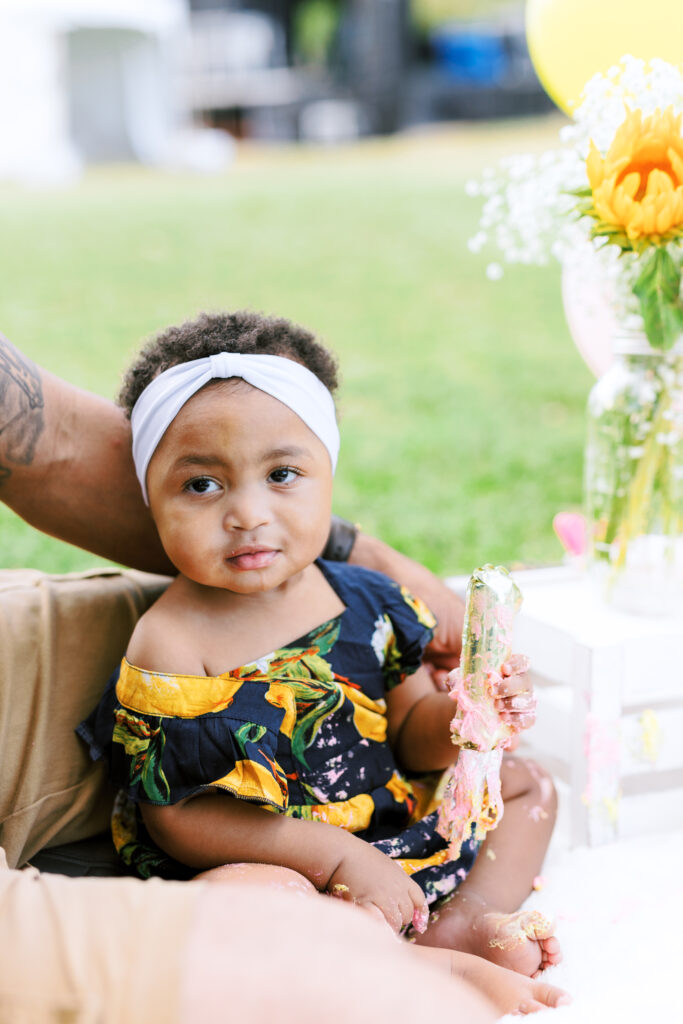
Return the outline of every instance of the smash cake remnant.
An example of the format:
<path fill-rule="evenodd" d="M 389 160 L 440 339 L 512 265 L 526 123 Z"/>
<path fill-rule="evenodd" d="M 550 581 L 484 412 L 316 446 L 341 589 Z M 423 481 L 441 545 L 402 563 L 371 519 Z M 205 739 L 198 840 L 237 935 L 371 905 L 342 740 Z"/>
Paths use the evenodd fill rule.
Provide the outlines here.
<path fill-rule="evenodd" d="M 429 911 L 427 907 L 415 908 L 412 921 L 412 926 L 420 935 L 426 931 L 429 919 Z"/>
<path fill-rule="evenodd" d="M 522 911 L 509 915 L 500 915 L 501 919 L 495 930 L 494 936 L 489 942 L 489 947 L 508 951 L 522 944 L 529 939 L 536 939 L 548 936 L 552 933 L 553 923 L 538 910 Z"/>
<path fill-rule="evenodd" d="M 499 718 L 491 685 L 501 679 L 501 667 L 510 659 L 514 616 L 523 601 L 519 589 L 506 569 L 487 565 L 471 574 L 467 589 L 462 645 L 461 667 L 449 676 L 450 697 L 456 702 L 456 710 L 451 723 L 451 739 L 460 748 L 457 761 L 451 770 L 439 812 L 438 832 L 449 842 L 449 859 L 457 859 L 464 840 L 471 836 L 480 841 L 496 826 L 503 813 L 500 783 L 500 769 L 503 750 L 512 736 L 512 730 Z M 516 666 L 520 672 L 527 666 Z"/>

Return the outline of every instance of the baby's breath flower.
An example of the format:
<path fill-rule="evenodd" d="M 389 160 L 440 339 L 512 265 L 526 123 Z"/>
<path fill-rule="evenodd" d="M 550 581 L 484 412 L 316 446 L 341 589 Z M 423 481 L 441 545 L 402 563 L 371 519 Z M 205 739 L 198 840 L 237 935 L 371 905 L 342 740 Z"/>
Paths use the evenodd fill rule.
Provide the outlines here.
<path fill-rule="evenodd" d="M 484 231 L 480 231 L 468 241 L 468 247 L 472 253 L 479 253 L 486 243 L 488 237 Z"/>
<path fill-rule="evenodd" d="M 647 62 L 627 55 L 618 64 L 588 81 L 572 123 L 559 130 L 559 148 L 542 153 L 510 155 L 482 172 L 481 180 L 467 182 L 467 194 L 483 199 L 479 230 L 469 242 L 471 251 L 479 252 L 489 243 L 506 263 L 545 264 L 550 256 L 563 264 L 578 261 L 582 252 L 591 251 L 617 298 L 632 308 L 637 294 L 650 342 L 668 347 L 672 339 L 656 341 L 653 324 L 661 321 L 661 281 L 669 282 L 668 306 L 678 306 L 683 329 L 683 304 L 676 289 L 683 263 L 683 140 L 680 116 L 683 112 L 683 75 L 678 68 L 658 59 Z M 635 127 L 629 136 L 632 175 L 623 184 L 616 163 L 615 137 L 621 128 L 624 139 L 629 116 L 652 132 L 660 122 L 667 129 L 659 150 L 668 156 L 647 182 L 635 183 L 635 172 L 647 176 L 648 162 L 643 142 L 639 151 Z M 497 281 L 503 272 L 498 262 L 487 265 L 486 276 Z M 678 318 L 677 312 L 669 333 L 676 333 Z M 642 224 L 634 204 L 643 205 Z"/>

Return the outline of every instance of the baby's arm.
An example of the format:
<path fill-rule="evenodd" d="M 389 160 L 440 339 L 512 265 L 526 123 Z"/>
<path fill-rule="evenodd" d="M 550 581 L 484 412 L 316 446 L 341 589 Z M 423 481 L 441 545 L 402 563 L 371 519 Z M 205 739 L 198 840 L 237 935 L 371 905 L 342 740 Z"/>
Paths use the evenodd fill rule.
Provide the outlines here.
<path fill-rule="evenodd" d="M 388 739 L 401 765 L 407 770 L 418 772 L 444 769 L 457 758 L 457 750 L 451 741 L 449 727 L 455 709 L 452 700 L 445 692 L 436 691 L 427 671 L 424 666 L 387 693 L 387 705 Z"/>
<path fill-rule="evenodd" d="M 244 862 L 276 864 L 291 868 L 309 879 L 319 890 L 348 898 L 361 905 L 377 907 L 395 932 L 411 923 L 416 912 L 426 914 L 426 902 L 421 889 L 395 862 L 369 844 L 338 827 L 320 822 L 296 819 L 268 812 L 262 808 L 215 789 L 171 806 L 140 805 L 145 824 L 153 840 L 172 857 L 200 871 L 223 864 Z"/>
<path fill-rule="evenodd" d="M 452 699 L 445 693 L 435 691 L 427 671 L 422 667 L 387 694 L 388 739 L 398 759 L 406 770 L 417 772 L 442 770 L 457 760 L 457 750 L 450 738 L 450 725 L 455 709 Z M 492 684 L 496 700 L 496 707 L 502 719 L 516 732 L 530 727 L 535 719 L 535 699 L 528 674 L 517 670 L 518 663 L 514 656 L 502 668 L 502 679 L 495 678 Z"/>

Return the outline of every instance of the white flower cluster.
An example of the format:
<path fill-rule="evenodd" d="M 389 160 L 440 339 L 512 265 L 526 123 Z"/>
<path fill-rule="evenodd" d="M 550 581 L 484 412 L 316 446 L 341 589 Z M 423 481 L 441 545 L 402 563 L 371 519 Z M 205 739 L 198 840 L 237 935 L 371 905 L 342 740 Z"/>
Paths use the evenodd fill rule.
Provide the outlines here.
<path fill-rule="evenodd" d="M 505 262 L 542 265 L 552 256 L 562 263 L 571 262 L 588 244 L 598 254 L 608 277 L 617 278 L 625 268 L 624 261 L 617 267 L 618 252 L 602 238 L 590 240 L 591 220 L 575 216 L 576 198 L 570 192 L 588 186 L 585 163 L 591 139 L 604 155 L 625 116 L 625 107 L 642 110 L 645 116 L 671 105 L 677 113 L 683 111 L 683 75 L 677 67 L 660 60 L 645 61 L 629 56 L 603 74 L 595 75 L 586 85 L 572 124 L 562 128 L 559 134 L 560 146 L 539 155 L 526 154 L 503 158 L 495 168 L 487 168 L 480 179 L 469 181 L 466 186 L 467 195 L 484 199 L 478 232 L 467 242 L 471 252 L 478 253 L 492 242 Z M 487 267 L 487 276 L 493 280 L 499 279 L 504 271 L 498 262 Z"/>
<path fill-rule="evenodd" d="M 630 56 L 624 56 L 619 64 L 609 69 L 608 73 L 595 75 L 586 85 L 581 103 L 574 113 L 574 124 L 565 128 L 562 135 L 587 155 L 589 142 L 591 138 L 603 153 L 608 148 L 616 131 L 624 119 L 624 107 L 641 110 L 645 116 L 672 106 L 676 113 L 683 112 L 683 76 L 679 68 L 656 58 L 648 63 Z"/>

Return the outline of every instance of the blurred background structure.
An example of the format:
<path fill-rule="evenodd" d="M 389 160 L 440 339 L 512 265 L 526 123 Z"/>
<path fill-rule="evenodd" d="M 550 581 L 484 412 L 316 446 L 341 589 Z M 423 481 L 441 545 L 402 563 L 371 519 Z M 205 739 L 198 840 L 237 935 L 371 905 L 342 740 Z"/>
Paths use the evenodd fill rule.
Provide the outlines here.
<path fill-rule="evenodd" d="M 550 102 L 539 84 L 529 58 L 524 34 L 524 0 L 190 0 L 191 62 L 186 68 L 189 105 L 204 120 L 252 137 L 338 141 L 366 134 L 385 134 L 418 124 L 445 120 L 516 115 L 550 109 Z"/>
<path fill-rule="evenodd" d="M 185 0 L 145 0 L 144 5 L 131 0 L 2 0 L 0 7 L 0 126 L 2 130 L 0 173 L 2 177 L 38 182 L 61 181 L 77 174 L 84 163 L 114 160 L 136 160 L 153 163 L 163 159 L 179 114 L 172 78 L 177 39 L 188 28 Z"/>
<path fill-rule="evenodd" d="M 231 145 L 209 129 L 220 129 L 236 137 L 337 142 L 369 134 L 385 134 L 433 121 L 510 116 L 546 110 L 551 105 L 537 80 L 526 49 L 522 0 L 144 0 L 0 0 L 0 123 L 4 140 L 0 152 L 0 177 L 31 181 L 55 181 L 76 175 L 84 164 L 133 160 L 148 164 L 215 170 L 230 162 Z"/>

